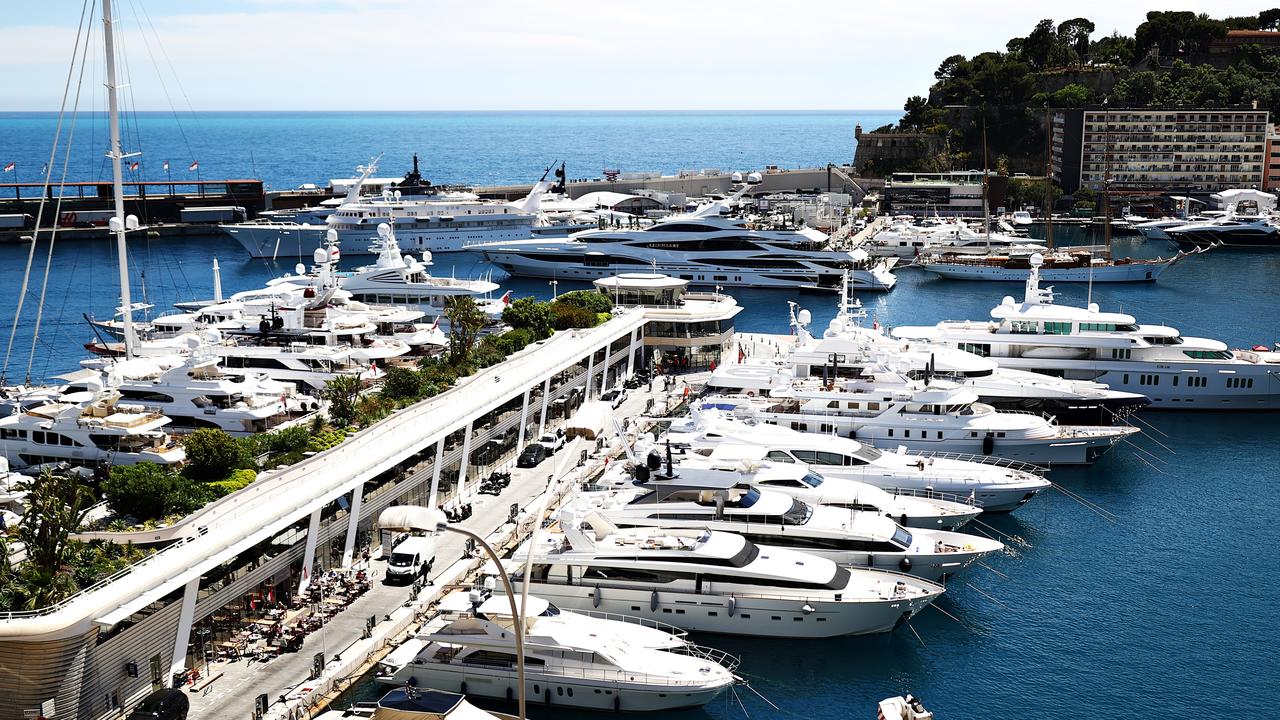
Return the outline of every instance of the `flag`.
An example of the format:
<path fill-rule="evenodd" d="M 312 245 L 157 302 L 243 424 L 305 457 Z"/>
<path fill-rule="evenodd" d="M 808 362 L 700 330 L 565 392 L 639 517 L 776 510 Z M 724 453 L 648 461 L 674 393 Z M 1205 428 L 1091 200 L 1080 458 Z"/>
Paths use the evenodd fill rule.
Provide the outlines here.
<path fill-rule="evenodd" d="M 745 351 L 739 346 L 738 355 L 738 363 L 742 363 L 745 358 Z"/>
<path fill-rule="evenodd" d="M 509 290 L 502 296 L 501 301 L 504 306 L 510 305 L 511 299 L 512 291 Z"/>
<path fill-rule="evenodd" d="M 438 330 L 440 325 L 440 317 L 441 316 L 437 315 L 433 324 L 430 330 Z"/>
<path fill-rule="evenodd" d="M 139 161 L 135 161 L 131 163 L 129 167 L 131 171 L 136 171 L 139 169 L 140 165 Z"/>
<path fill-rule="evenodd" d="M 167 160 L 163 162 L 163 171 L 168 172 L 170 168 L 169 161 L 167 161 Z"/>
<path fill-rule="evenodd" d="M 15 162 L 8 162 L 4 167 L 3 172 L 9 172 L 14 171 L 16 164 Z"/>
<path fill-rule="evenodd" d="M 198 161 L 193 161 L 189 166 L 189 171 L 195 171 L 198 169 L 199 165 Z"/>

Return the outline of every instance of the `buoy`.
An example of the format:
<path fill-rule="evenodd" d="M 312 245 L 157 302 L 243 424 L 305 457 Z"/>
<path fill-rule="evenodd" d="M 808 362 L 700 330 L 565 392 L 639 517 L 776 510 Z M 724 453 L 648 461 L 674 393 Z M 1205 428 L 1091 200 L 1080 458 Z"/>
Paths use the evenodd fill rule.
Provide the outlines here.
<path fill-rule="evenodd" d="M 909 572 L 912 566 L 911 560 L 907 557 L 903 557 L 898 564 L 899 567 L 902 572 Z"/>
<path fill-rule="evenodd" d="M 994 435 L 988 432 L 984 437 L 982 443 L 982 451 L 984 455 L 992 455 L 994 448 Z"/>

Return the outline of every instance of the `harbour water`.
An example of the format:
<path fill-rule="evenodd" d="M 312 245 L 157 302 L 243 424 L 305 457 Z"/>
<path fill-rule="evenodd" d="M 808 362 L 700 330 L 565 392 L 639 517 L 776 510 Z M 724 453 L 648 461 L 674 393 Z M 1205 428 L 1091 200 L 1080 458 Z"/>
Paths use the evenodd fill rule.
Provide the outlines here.
<path fill-rule="evenodd" d="M 1089 470 L 1054 470 L 1051 479 L 1114 515 L 1114 522 L 1059 492 L 1048 492 L 1015 514 L 984 521 L 1026 544 L 953 582 L 936 610 L 928 610 L 891 636 L 791 643 L 710 637 L 698 640 L 743 656 L 740 674 L 781 710 L 774 710 L 748 690 L 678 717 L 870 717 L 875 699 L 909 691 L 922 697 L 939 718 L 997 720 L 1130 717 L 1193 718 L 1230 717 L 1251 703 L 1269 704 L 1280 694 L 1280 617 L 1268 587 L 1280 538 L 1274 516 L 1280 501 L 1273 474 L 1280 463 L 1280 418 L 1273 414 L 1149 413 L 1140 417 L 1152 430 L 1133 446 L 1122 446 Z M 1154 284 L 1093 287 L 1092 301 L 1135 314 L 1141 322 L 1174 324 L 1185 334 L 1219 338 L 1236 347 L 1280 340 L 1280 320 L 1273 311 L 1280 275 L 1280 255 L 1212 252 L 1177 265 Z M 341 131 L 344 151 L 335 151 L 313 136 L 303 156 L 265 158 L 282 121 L 265 115 L 253 144 L 256 165 L 286 168 L 271 176 L 278 187 L 340 175 L 363 156 L 387 149 L 389 158 L 419 149 L 442 180 L 521 181 L 553 159 L 602 141 L 581 129 L 552 136 L 512 119 L 482 154 L 474 144 L 459 151 L 444 136 L 416 146 L 397 131 L 398 115 L 357 131 L 367 142 L 352 146 L 350 126 Z M 104 244 L 64 242 L 56 248 L 31 375 L 38 378 L 73 369 L 91 335 L 79 313 L 111 314 L 118 294 L 112 251 Z M 752 164 L 819 164 L 851 156 L 851 119 L 844 115 L 829 121 L 843 129 L 824 147 L 809 147 L 807 132 L 787 130 L 809 122 L 782 115 L 769 124 L 753 115 L 742 120 L 776 143 L 735 160 L 720 136 L 704 137 L 717 115 L 697 115 L 671 136 L 689 139 L 649 151 L 638 137 L 610 150 L 623 168 L 672 169 L 690 165 L 749 168 Z M 146 278 L 147 298 L 162 313 L 173 300 L 212 296 L 211 258 L 219 257 L 225 293 L 257 286 L 283 268 L 247 259 L 233 240 L 151 241 L 139 237 L 130 250 L 135 273 Z M 1021 285 L 939 281 L 906 269 L 892 293 L 862 297 L 870 315 L 884 325 L 929 323 L 948 318 L 983 318 L 1003 295 L 1021 295 Z M 734 294 L 745 308 L 736 325 L 742 331 L 786 332 L 786 300 L 796 300 L 812 311 L 818 328 L 834 315 L 832 296 L 742 289 Z M 26 248 L 0 245 L 0 328 L 9 329 L 26 260 Z M 46 247 L 42 246 L 6 377 L 20 381 L 27 363 Z M 437 274 L 477 275 L 486 270 L 475 256 L 438 257 Z M 520 295 L 550 296 L 546 282 L 515 279 L 502 283 Z M 1170 252 L 1136 239 L 1118 239 L 1118 252 L 1138 256 Z M 1059 301 L 1081 305 L 1091 290 L 1083 285 L 1058 286 Z M 220 173 L 200 157 L 206 176 L 233 175 L 242 158 Z M 564 717 L 565 710 L 534 708 L 533 718 Z M 519 148 L 536 136 L 548 157 Z M 593 175 L 604 160 L 582 160 Z M 358 690 L 367 695 L 381 690 L 366 683 Z M 457 164 L 447 174 L 439 163 Z"/>

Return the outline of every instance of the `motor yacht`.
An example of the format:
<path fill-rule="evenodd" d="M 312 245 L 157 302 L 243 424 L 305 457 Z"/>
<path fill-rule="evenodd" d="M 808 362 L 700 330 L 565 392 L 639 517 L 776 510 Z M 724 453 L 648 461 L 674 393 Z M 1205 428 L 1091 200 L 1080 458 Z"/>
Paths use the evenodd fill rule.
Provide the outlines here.
<path fill-rule="evenodd" d="M 843 567 L 825 558 L 777 547 L 761 546 L 737 534 L 698 528 L 618 528 L 597 513 L 567 507 L 559 514 L 559 532 L 543 533 L 519 547 L 514 558 L 521 563 L 532 552 L 529 591 L 563 608 L 610 611 L 668 622 L 690 631 L 795 639 L 891 632 L 943 593 L 943 587 L 918 577 L 859 567 Z M 512 581 L 518 586 L 526 580 L 522 569 Z"/>
<path fill-rule="evenodd" d="M 730 473 L 675 473 L 671 476 L 656 475 L 625 490 L 582 493 L 579 501 L 599 510 L 603 518 L 619 527 L 704 528 L 740 534 L 755 543 L 795 550 L 827 558 L 844 565 L 903 572 L 934 581 L 959 572 L 982 557 L 1004 548 L 1000 541 L 949 531 L 919 528 L 909 530 L 880 514 L 849 508 L 811 504 L 783 492 L 755 487 Z"/>
<path fill-rule="evenodd" d="M 765 452 L 765 458 L 774 463 L 794 463 L 817 472 L 825 479 L 850 479 L 876 486 L 898 495 L 912 495 L 978 505 L 986 513 L 1011 511 L 1026 503 L 1050 485 L 1034 466 L 993 457 L 952 454 L 911 454 L 902 449 L 889 453 L 850 438 L 797 431 L 787 427 L 734 419 L 715 409 L 700 409 L 695 405 L 689 418 L 674 421 L 663 439 L 677 448 L 686 447 L 695 452 L 705 452 L 726 444 L 756 446 Z"/>
<path fill-rule="evenodd" d="M 378 700 L 357 702 L 345 710 L 330 710 L 314 716 L 314 720 L 347 720 L 353 717 L 361 717 L 373 720 L 516 720 L 516 716 L 486 711 L 470 704 L 462 694 L 412 687 L 392 689 Z"/>
<path fill-rule="evenodd" d="M 865 482 L 844 478 L 826 478 L 804 465 L 793 461 L 777 462 L 768 459 L 766 451 L 758 445 L 725 443 L 696 450 L 683 446 L 674 451 L 675 462 L 668 474 L 660 473 L 661 455 L 656 447 L 645 454 L 643 446 L 637 446 L 637 458 L 643 457 L 644 472 L 638 463 L 630 472 L 621 464 L 609 468 L 596 482 L 597 486 L 630 489 L 638 472 L 646 475 L 650 483 L 692 481 L 707 477 L 716 487 L 727 478 L 734 478 L 738 484 L 776 491 L 812 504 L 876 513 L 892 519 L 905 527 L 948 530 L 956 530 L 980 514 L 983 510 L 975 504 L 959 499 L 948 500 L 909 494 L 895 494 Z"/>
<path fill-rule="evenodd" d="M 863 247 L 873 256 L 884 257 L 914 258 L 918 256 L 947 253 L 963 255 L 985 255 L 993 251 L 1011 253 L 1028 253 L 1046 250 L 1045 246 L 1031 242 L 1023 237 L 999 233 L 984 234 L 974 230 L 958 219 L 939 224 L 921 225 L 896 222 L 876 233 Z"/>
<path fill-rule="evenodd" d="M 266 432 L 297 420 L 320 409 L 321 402 L 317 398 L 298 392 L 292 384 L 269 379 L 258 373 L 233 375 L 223 370 L 216 355 L 202 347 L 191 354 L 101 361 L 91 360 L 82 362 L 84 369 L 57 377 L 67 384 L 62 389 L 63 394 L 88 391 L 95 392 L 111 389 L 119 393 L 122 401 L 140 405 L 171 418 L 170 430 L 178 434 L 204 428 L 214 428 L 239 436 Z"/>
<path fill-rule="evenodd" d="M 1280 355 L 1264 345 L 1250 350 L 1232 350 L 1218 340 L 1182 336 L 1177 329 L 1163 325 L 1139 325 L 1131 314 L 1102 312 L 1096 303 L 1084 308 L 1055 304 L 1051 288 L 1041 289 L 1039 272 L 1033 272 L 1027 279 L 1021 304 L 1008 296 L 991 311 L 991 321 L 945 321 L 933 326 L 894 328 L 894 337 L 937 343 L 992 358 L 1004 367 L 1103 383 L 1116 390 L 1142 393 L 1150 398 L 1152 408 L 1231 410 L 1280 409 Z"/>
<path fill-rule="evenodd" d="M 65 393 L 54 399 L 41 399 L 0 419 L 0 451 L 12 466 L 18 469 L 66 462 L 73 465 L 94 466 L 101 464 L 133 464 L 144 462 L 172 465 L 185 461 L 185 452 L 166 432 L 171 419 L 136 404 L 124 402 L 118 392 L 110 390 Z"/>
<path fill-rule="evenodd" d="M 981 255 L 963 255 L 952 253 L 919 256 L 913 264 L 944 279 L 959 280 L 1022 281 L 1026 279 L 1036 258 L 1042 275 L 1048 280 L 1059 282 L 1107 283 L 1114 282 L 1153 282 L 1164 272 L 1188 256 L 1184 251 L 1167 258 L 1159 257 L 1152 259 L 1128 258 L 1113 258 L 1109 252 L 1085 248 L 1066 248 L 1035 254 L 1000 253 Z"/>
<path fill-rule="evenodd" d="M 980 402 L 975 392 L 949 380 L 915 381 L 905 375 L 905 367 L 892 368 L 881 364 L 868 366 L 858 377 L 823 381 L 819 378 L 795 379 L 789 370 L 773 369 L 767 395 L 711 395 L 704 400 L 704 406 L 724 408 L 745 417 L 798 430 L 851 437 L 891 451 L 901 446 L 912 452 L 945 452 L 991 455 L 1043 466 L 1092 464 L 1119 441 L 1139 432 L 1132 426 L 1068 426 L 1034 413 L 999 410 Z"/>
<path fill-rule="evenodd" d="M 1235 248 L 1270 249 L 1280 248 L 1280 228 L 1273 217 L 1267 216 L 1246 217 L 1242 216 L 1230 216 L 1206 221 L 1186 223 L 1165 228 L 1165 232 L 1171 241 L 1184 248 L 1197 249 L 1218 247 Z"/>
<path fill-rule="evenodd" d="M 526 699 L 532 703 L 591 710 L 630 711 L 658 711 L 701 707 L 735 683 L 736 659 L 719 652 L 704 649 L 652 626 L 564 611 L 539 596 L 530 595 L 523 608 Z M 416 635 L 420 645 L 413 659 L 380 680 L 399 687 L 429 687 L 492 699 L 513 699 L 517 688 L 515 626 L 507 596 L 473 597 L 459 591 L 443 598 L 440 613 Z"/>
<path fill-rule="evenodd" d="M 678 277 L 698 286 L 772 287 L 834 289 L 847 269 L 853 285 L 862 290 L 890 290 L 897 280 L 891 273 L 896 259 L 871 259 L 865 251 L 846 252 L 830 249 L 828 236 L 813 229 L 787 230 L 749 229 L 742 220 L 720 216 L 724 201 L 716 201 L 692 213 L 672 217 L 643 228 L 585 231 L 560 240 L 541 239 L 487 243 L 476 247 L 491 262 L 513 275 L 566 279 L 593 280 L 622 273 L 648 271 Z"/>

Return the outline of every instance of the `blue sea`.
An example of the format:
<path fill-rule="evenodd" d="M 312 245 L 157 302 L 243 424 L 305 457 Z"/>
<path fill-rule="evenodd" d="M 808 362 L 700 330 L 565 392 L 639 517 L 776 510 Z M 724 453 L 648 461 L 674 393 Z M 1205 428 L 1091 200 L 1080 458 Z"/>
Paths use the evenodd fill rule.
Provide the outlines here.
<path fill-rule="evenodd" d="M 746 688 L 701 710 L 664 715 L 669 718 L 872 718 L 875 700 L 912 691 L 945 720 L 1024 720 L 1133 717 L 1192 720 L 1235 717 L 1252 708 L 1265 715 L 1280 695 L 1280 613 L 1267 583 L 1276 571 L 1280 415 L 1164 412 L 1140 415 L 1147 436 L 1118 448 L 1089 470 L 1054 470 L 1051 479 L 1114 515 L 1114 522 L 1053 490 L 1012 515 L 984 519 L 994 533 L 1019 538 L 1020 547 L 952 581 L 942 601 L 891 636 L 799 642 L 700 637 L 699 641 L 743 656 L 740 672 L 778 711 Z M 257 175 L 278 188 L 346 176 L 356 162 L 386 150 L 388 170 L 417 150 L 431 178 L 451 182 L 529 181 L 554 159 L 568 160 L 571 176 L 596 175 L 601 167 L 664 171 L 700 167 L 749 170 L 765 165 L 818 165 L 851 158 L 853 124 L 871 128 L 893 119 L 894 112 L 775 114 L 733 113 L 239 114 L 184 116 L 182 126 L 206 177 Z M 1237 347 L 1280 339 L 1280 255 L 1218 251 L 1182 262 L 1153 284 L 1093 287 L 1092 301 Z M 35 378 L 73 369 L 91 335 L 80 313 L 107 315 L 118 300 L 114 256 L 106 244 L 66 241 L 54 248 L 40 337 L 31 355 L 31 328 L 47 246 L 42 245 L 6 377 L 21 380 L 30 357 Z M 172 300 L 211 296 L 210 260 L 219 258 L 226 293 L 257 286 L 282 269 L 247 259 L 233 240 L 139 241 L 129 249 L 137 289 L 144 274 L 147 297 L 162 312 Z M 1004 295 L 1020 295 L 1018 284 L 948 282 L 905 269 L 895 291 L 860 298 L 881 325 L 924 324 L 944 319 L 983 318 Z M 786 300 L 811 308 L 819 328 L 835 313 L 832 297 L 743 289 L 736 296 L 746 308 L 736 324 L 743 331 L 786 332 Z M 49 117 L 0 116 L 3 150 L 38 164 L 52 134 Z M 9 329 L 27 256 L 25 247 L 0 245 L 0 328 Z M 143 147 L 182 147 L 180 136 L 161 115 L 140 118 Z M 437 274 L 479 275 L 487 270 L 476 256 L 438 257 Z M 1117 249 L 1132 256 L 1168 255 L 1168 247 L 1121 237 Z M 550 296 L 546 282 L 518 279 L 503 283 L 522 295 Z M 1085 303 L 1086 286 L 1058 286 L 1060 303 Z M 531 707 L 533 718 L 591 717 Z M 73 176 L 78 180 L 102 177 L 92 168 Z M 96 169 L 100 146 L 83 155 Z"/>

